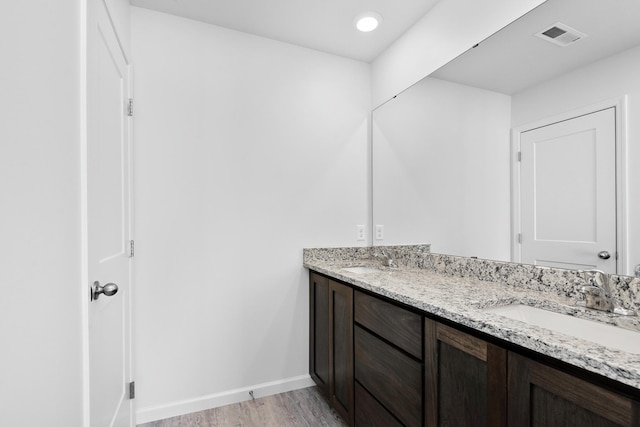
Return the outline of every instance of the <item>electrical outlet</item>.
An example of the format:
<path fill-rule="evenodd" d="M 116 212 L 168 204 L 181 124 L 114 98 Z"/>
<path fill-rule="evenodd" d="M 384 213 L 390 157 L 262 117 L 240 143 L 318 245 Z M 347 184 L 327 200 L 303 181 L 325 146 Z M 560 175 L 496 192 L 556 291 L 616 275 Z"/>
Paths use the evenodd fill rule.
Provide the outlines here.
<path fill-rule="evenodd" d="M 365 225 L 357 225 L 357 232 L 356 236 L 357 241 L 364 241 L 365 239 Z"/>
<path fill-rule="evenodd" d="M 375 236 L 376 240 L 383 240 L 384 238 L 384 225 L 376 225 Z"/>

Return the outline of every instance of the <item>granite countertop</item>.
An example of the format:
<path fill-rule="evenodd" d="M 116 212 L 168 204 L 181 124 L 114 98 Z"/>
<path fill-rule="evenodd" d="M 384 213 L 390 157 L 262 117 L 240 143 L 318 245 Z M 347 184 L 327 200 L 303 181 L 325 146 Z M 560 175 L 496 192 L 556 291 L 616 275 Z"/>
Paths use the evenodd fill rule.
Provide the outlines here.
<path fill-rule="evenodd" d="M 626 352 L 501 316 L 484 310 L 489 307 L 520 303 L 574 316 L 616 325 L 628 329 L 640 331 L 640 318 L 620 316 L 576 306 L 575 297 L 558 292 L 556 288 L 543 286 L 514 286 L 498 281 L 490 281 L 485 278 L 463 277 L 431 270 L 420 264 L 418 269 L 414 263 L 401 263 L 399 268 L 383 267 L 381 261 L 367 256 L 366 250 L 358 248 L 356 256 L 347 256 L 343 250 L 336 252 L 337 256 L 310 256 L 305 252 L 304 267 L 350 284 L 416 308 L 433 315 L 449 320 L 522 347 L 559 360 L 633 387 L 640 390 L 640 355 Z M 343 269 L 350 266 L 375 266 L 375 271 L 353 273 Z M 430 255 L 422 254 L 417 257 L 427 257 Z"/>

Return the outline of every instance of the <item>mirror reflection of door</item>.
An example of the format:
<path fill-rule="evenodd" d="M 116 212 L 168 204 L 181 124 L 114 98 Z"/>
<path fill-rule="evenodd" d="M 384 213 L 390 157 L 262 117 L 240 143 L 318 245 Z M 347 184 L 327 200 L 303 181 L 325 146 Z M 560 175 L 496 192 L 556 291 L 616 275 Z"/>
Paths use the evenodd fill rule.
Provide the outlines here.
<path fill-rule="evenodd" d="M 616 273 L 616 118 L 614 107 L 529 130 L 520 135 L 521 153 L 520 176 L 521 218 L 521 261 L 525 263 L 553 267 L 576 269 L 598 268 L 610 273 Z"/>

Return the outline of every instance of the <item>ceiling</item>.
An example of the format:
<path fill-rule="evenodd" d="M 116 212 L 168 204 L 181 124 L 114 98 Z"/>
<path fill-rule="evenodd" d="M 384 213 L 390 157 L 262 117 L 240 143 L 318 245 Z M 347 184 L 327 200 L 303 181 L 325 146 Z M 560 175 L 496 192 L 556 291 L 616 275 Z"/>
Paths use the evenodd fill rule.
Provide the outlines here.
<path fill-rule="evenodd" d="M 525 89 L 593 62 L 639 45 L 640 35 L 638 20 L 640 16 L 640 1 L 634 0 L 549 0 L 502 30 L 433 73 L 430 76 L 511 95 Z M 556 22 L 560 22 L 588 35 L 583 39 L 566 47 L 559 47 L 533 35 Z"/>
<path fill-rule="evenodd" d="M 366 62 L 371 62 L 432 8 L 440 0 L 347 0 L 130 0 L 132 5 L 159 11 L 224 27 L 243 32 L 305 47 Z M 383 20 L 378 29 L 369 33 L 362 33 L 355 29 L 354 20 L 356 15 L 373 10 L 382 15 Z"/>

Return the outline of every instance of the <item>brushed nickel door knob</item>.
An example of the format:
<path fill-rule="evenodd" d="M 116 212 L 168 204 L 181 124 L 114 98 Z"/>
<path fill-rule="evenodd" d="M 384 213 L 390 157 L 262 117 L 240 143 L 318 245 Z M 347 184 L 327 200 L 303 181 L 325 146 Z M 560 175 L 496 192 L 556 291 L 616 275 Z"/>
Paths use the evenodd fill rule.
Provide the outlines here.
<path fill-rule="evenodd" d="M 601 251 L 598 253 L 598 257 L 605 260 L 610 258 L 611 256 L 611 254 L 607 251 Z"/>
<path fill-rule="evenodd" d="M 108 283 L 104 286 L 100 285 L 99 281 L 95 281 L 91 287 L 91 300 L 97 300 L 102 293 L 106 296 L 111 296 L 115 295 L 118 291 L 118 286 L 114 283 Z"/>

